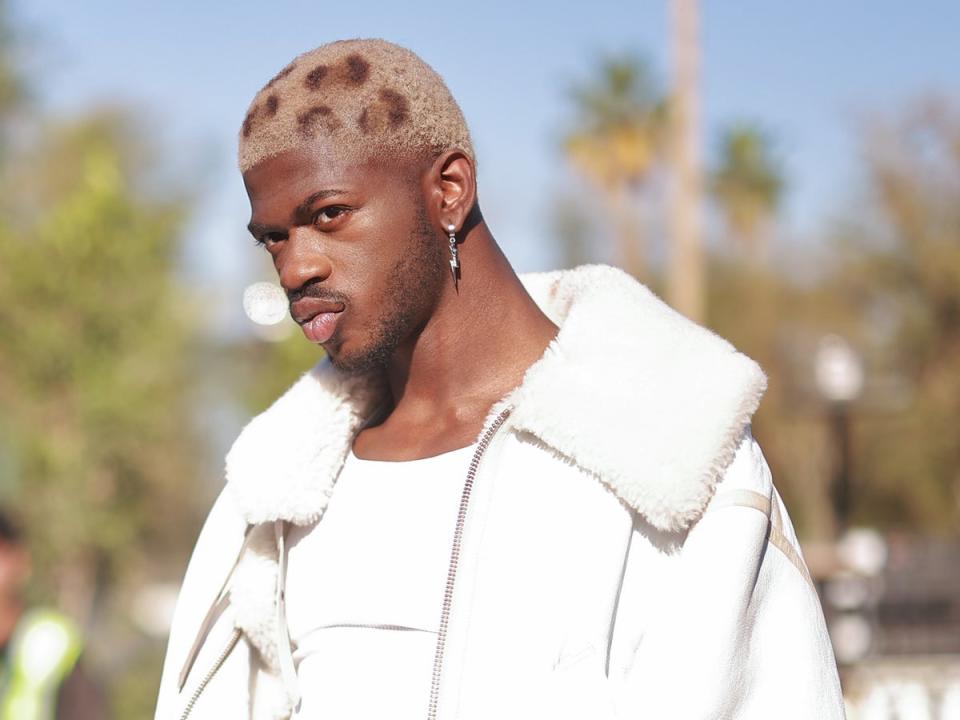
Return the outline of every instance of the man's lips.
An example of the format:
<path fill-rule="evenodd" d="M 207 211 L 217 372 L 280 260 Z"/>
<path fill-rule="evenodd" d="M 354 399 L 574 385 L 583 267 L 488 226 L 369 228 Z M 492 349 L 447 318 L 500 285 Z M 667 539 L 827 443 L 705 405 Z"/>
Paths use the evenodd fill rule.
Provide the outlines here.
<path fill-rule="evenodd" d="M 335 331 L 341 313 L 339 312 L 321 312 L 308 321 L 302 324 L 302 329 L 305 336 L 309 341 L 317 344 L 321 344 L 327 342 L 331 338 Z"/>
<path fill-rule="evenodd" d="M 316 298 L 306 297 L 291 304 L 291 315 L 296 322 L 300 324 L 307 339 L 316 344 L 321 344 L 328 341 L 335 331 L 340 315 L 339 315 L 346 307 L 341 303 L 333 303 Z"/>
<path fill-rule="evenodd" d="M 319 313 L 336 313 L 342 311 L 345 306 L 341 303 L 332 302 L 312 297 L 304 297 L 297 300 L 291 304 L 291 314 L 295 322 L 301 325 L 311 320 Z"/>

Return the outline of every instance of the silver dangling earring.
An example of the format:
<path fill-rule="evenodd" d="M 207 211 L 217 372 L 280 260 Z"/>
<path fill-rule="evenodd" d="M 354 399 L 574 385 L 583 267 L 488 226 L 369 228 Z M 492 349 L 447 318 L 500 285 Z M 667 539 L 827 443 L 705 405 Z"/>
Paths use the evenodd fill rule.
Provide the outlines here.
<path fill-rule="evenodd" d="M 449 236 L 449 246 L 451 257 L 449 261 L 455 286 L 457 285 L 459 265 L 458 254 L 458 250 L 456 246 L 456 236 L 455 225 L 449 224 L 447 228 Z"/>

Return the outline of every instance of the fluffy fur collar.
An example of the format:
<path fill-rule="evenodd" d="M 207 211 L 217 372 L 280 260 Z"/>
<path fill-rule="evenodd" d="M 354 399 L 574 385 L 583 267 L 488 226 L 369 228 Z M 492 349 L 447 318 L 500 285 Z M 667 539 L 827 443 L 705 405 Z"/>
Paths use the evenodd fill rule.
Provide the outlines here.
<path fill-rule="evenodd" d="M 561 329 L 541 358 L 529 368 L 520 386 L 496 405 L 514 405 L 508 425 L 531 433 L 596 476 L 656 528 L 669 531 L 685 530 L 701 515 L 765 389 L 767 379 L 757 364 L 718 336 L 686 319 L 625 273 L 612 267 L 596 265 L 561 271 L 521 275 L 521 279 L 534 300 Z M 250 524 L 282 519 L 298 524 L 311 524 L 323 513 L 355 432 L 387 390 L 375 377 L 343 377 L 323 360 L 244 429 L 227 456 L 227 481 L 240 510 Z"/>

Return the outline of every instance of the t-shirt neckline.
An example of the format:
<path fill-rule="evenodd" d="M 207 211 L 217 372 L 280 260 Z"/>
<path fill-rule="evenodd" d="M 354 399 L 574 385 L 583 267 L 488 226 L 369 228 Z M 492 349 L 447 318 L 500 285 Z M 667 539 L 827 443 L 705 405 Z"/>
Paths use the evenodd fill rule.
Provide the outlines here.
<path fill-rule="evenodd" d="M 390 465 L 397 466 L 403 466 L 412 465 L 418 463 L 429 463 L 435 461 L 437 462 L 467 453 L 468 450 L 472 450 L 476 448 L 477 442 L 472 443 L 472 444 L 426 457 L 409 460 L 383 460 L 362 458 L 355 455 L 352 445 L 349 450 L 348 459 L 353 463 L 365 464 L 371 466 L 375 465 L 386 466 Z"/>

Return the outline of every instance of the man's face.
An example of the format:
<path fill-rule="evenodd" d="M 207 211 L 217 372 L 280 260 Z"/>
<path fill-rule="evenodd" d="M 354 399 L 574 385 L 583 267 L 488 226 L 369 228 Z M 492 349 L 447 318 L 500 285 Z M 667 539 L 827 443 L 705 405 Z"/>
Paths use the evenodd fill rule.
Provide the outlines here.
<path fill-rule="evenodd" d="M 430 226 L 417 175 L 410 167 L 387 163 L 347 161 L 319 145 L 304 149 L 295 149 L 261 162 L 243 174 L 252 210 L 250 231 L 271 255 L 281 283 L 291 303 L 291 313 L 310 341 L 323 345 L 337 369 L 355 374 L 384 366 L 399 345 L 420 331 L 436 304 L 445 276 L 441 241 Z"/>

